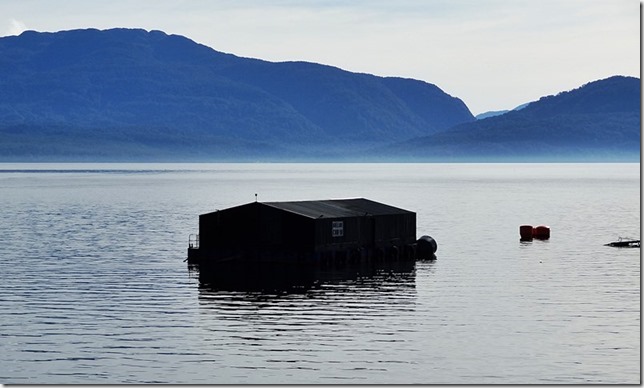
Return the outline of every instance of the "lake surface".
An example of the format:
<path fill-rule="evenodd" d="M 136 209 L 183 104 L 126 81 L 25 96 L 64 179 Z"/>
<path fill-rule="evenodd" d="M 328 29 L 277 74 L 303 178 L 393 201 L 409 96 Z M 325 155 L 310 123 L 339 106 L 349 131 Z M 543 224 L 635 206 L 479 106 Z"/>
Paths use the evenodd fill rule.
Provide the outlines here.
<path fill-rule="evenodd" d="M 640 250 L 602 246 L 621 237 L 640 237 L 640 164 L 0 164 L 0 264 L 3 278 L 0 287 L 0 384 L 137 384 L 141 383 L 204 384 L 264 383 L 331 384 L 421 383 L 426 384 L 640 384 Z M 369 276 L 332 278 L 297 292 L 250 292 L 200 287 L 197 275 L 185 263 L 189 234 L 198 232 L 198 214 L 254 201 L 256 192 L 260 201 L 273 201 L 363 197 L 417 212 L 418 236 L 428 234 L 438 242 L 437 261 L 419 262 L 406 269 L 385 269 Z M 551 237 L 548 241 L 519 242 L 520 224 L 550 225 Z"/>

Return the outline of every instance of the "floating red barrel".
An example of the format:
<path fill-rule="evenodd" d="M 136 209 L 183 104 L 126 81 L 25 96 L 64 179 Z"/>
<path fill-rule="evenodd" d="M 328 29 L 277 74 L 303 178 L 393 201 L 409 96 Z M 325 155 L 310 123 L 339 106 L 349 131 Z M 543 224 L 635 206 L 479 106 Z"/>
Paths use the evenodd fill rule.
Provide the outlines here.
<path fill-rule="evenodd" d="M 545 240 L 550 238 L 550 228 L 547 226 L 542 225 L 535 227 L 533 230 L 533 238 Z"/>
<path fill-rule="evenodd" d="M 534 239 L 533 238 L 533 226 L 531 225 L 521 225 L 519 229 L 520 235 L 520 239 L 525 241 Z"/>
<path fill-rule="evenodd" d="M 529 241 L 535 239 L 545 240 L 550 238 L 550 227 L 542 225 L 535 227 L 531 225 L 521 225 L 519 229 L 521 241 Z"/>

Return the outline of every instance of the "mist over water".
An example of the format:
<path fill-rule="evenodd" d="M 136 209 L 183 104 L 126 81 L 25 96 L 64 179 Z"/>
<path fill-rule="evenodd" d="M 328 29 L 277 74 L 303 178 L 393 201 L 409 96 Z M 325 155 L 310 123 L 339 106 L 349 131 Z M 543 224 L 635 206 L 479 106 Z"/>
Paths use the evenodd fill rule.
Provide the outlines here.
<path fill-rule="evenodd" d="M 1 298 L 0 383 L 109 384 L 167 383 L 178 384 L 288 383 L 564 384 L 640 384 L 640 250 L 611 248 L 602 245 L 621 237 L 640 237 L 640 164 L 29 164 L 0 164 L 0 195 L 3 205 L 0 233 Z M 437 260 L 400 267 L 383 267 L 360 273 L 332 272 L 297 290 L 268 292 L 205 287 L 185 262 L 189 234 L 198 232 L 198 214 L 254 201 L 256 192 L 260 201 L 276 201 L 363 197 L 417 212 L 418 236 L 428 234 L 438 242 Z M 519 243 L 518 226 L 524 224 L 551 226 L 551 240 Z"/>

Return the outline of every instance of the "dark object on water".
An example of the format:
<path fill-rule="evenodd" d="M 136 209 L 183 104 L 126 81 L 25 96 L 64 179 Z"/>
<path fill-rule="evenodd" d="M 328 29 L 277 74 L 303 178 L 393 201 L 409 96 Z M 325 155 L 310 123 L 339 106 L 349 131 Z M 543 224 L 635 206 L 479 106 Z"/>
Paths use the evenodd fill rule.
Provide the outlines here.
<path fill-rule="evenodd" d="M 436 242 L 427 235 L 416 241 L 416 213 L 362 198 L 331 200 L 282 202 L 254 202 L 206 214 L 199 215 L 199 235 L 190 238 L 188 253 L 188 262 L 202 267 L 229 262 L 241 263 L 248 266 L 271 263 L 288 264 L 301 263 L 321 265 L 376 261 L 432 259 L 437 248 Z"/>
<path fill-rule="evenodd" d="M 431 237 L 426 235 L 423 235 L 418 239 L 416 244 L 417 248 L 417 254 L 419 258 L 433 258 L 435 253 L 437 250 L 437 244 L 435 240 Z"/>
<path fill-rule="evenodd" d="M 519 228 L 520 235 L 520 239 L 523 241 L 533 240 L 533 226 L 531 225 L 521 225 Z"/>
<path fill-rule="evenodd" d="M 546 240 L 550 238 L 550 227 L 542 225 L 536 227 L 532 227 L 532 225 L 522 225 L 519 227 L 520 237 L 520 241 L 530 241 L 534 239 Z"/>
<path fill-rule="evenodd" d="M 629 240 L 625 240 L 620 237 L 618 241 L 609 243 L 603 245 L 607 246 L 625 248 L 640 248 L 640 240 L 635 240 L 633 239 Z"/>
<path fill-rule="evenodd" d="M 541 225 L 536 227 L 533 230 L 533 238 L 538 239 L 545 240 L 550 238 L 550 227 Z"/>

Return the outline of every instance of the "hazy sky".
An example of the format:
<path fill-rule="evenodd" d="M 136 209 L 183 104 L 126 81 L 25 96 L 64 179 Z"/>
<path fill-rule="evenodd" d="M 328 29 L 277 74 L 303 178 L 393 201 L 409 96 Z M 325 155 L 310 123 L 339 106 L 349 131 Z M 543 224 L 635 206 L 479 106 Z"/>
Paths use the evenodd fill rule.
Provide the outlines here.
<path fill-rule="evenodd" d="M 99 1 L 77 0 L 0 0 L 0 35 L 16 35 L 24 30 L 53 31 L 86 28 L 134 27 L 182 35 L 222 52 L 274 61 L 301 60 L 333 65 L 349 71 L 419 79 L 435 84 L 449 94 L 461 98 L 474 114 L 492 110 L 510 109 L 543 96 L 578 87 L 587 82 L 620 74 L 640 77 L 640 1 L 632 0 L 315 0 L 119 0 Z"/>

